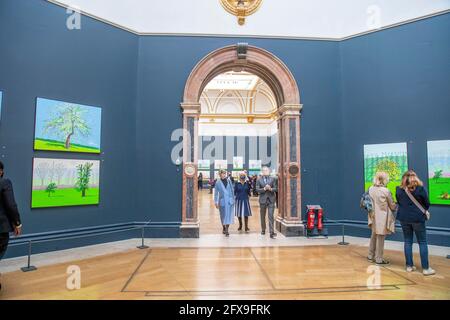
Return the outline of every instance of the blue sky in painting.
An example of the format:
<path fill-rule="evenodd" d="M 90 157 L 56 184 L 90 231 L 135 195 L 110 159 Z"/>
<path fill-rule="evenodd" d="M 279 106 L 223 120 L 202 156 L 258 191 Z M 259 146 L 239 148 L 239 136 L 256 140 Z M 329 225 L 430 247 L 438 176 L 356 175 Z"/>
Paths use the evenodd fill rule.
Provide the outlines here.
<path fill-rule="evenodd" d="M 388 143 L 386 144 L 378 144 L 364 145 L 364 153 L 365 157 L 380 157 L 390 155 L 403 155 L 407 153 L 407 144 L 405 143 Z"/>
<path fill-rule="evenodd" d="M 432 177 L 434 176 L 434 172 L 438 170 L 443 170 L 443 177 L 450 177 L 450 140 L 439 140 L 437 141 L 428 141 L 427 144 L 428 154 L 429 176 Z"/>
<path fill-rule="evenodd" d="M 101 128 L 101 108 L 97 107 L 82 105 L 74 103 L 70 103 L 71 104 L 81 107 L 83 111 L 83 116 L 89 127 L 91 128 L 90 135 L 84 137 L 79 134 L 75 134 L 71 139 L 72 143 L 92 147 L 100 148 Z M 67 102 L 38 98 L 37 97 L 35 134 L 35 138 L 62 141 L 61 137 L 53 132 L 44 132 L 44 128 L 47 122 L 57 111 L 59 107 L 69 103 Z"/>

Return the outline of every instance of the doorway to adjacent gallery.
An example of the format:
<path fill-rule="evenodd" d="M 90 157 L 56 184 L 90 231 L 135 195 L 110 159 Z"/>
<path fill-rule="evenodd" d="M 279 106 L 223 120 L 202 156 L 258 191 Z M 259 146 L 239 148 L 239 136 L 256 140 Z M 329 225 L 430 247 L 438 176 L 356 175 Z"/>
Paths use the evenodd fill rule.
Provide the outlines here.
<path fill-rule="evenodd" d="M 249 201 L 252 214 L 248 219 L 249 233 L 260 233 L 260 218 L 257 192 L 253 189 L 264 165 L 269 167 L 273 177 L 277 178 L 278 162 L 278 118 L 276 100 L 272 90 L 262 79 L 255 75 L 244 71 L 239 72 L 229 71 L 215 77 L 205 87 L 201 95 L 200 101 L 201 107 L 198 122 L 198 160 L 197 164 L 198 192 L 198 214 L 200 235 L 222 233 L 218 210 L 214 205 L 214 185 L 221 169 L 227 170 L 233 183 L 239 183 L 239 175 L 245 172 L 248 178 L 248 183 L 251 187 Z M 242 230 L 238 230 L 239 222 L 235 217 L 235 223 L 230 226 L 230 234 L 245 234 L 245 218 Z M 278 216 L 277 208 L 274 216 Z"/>
<path fill-rule="evenodd" d="M 205 232 L 216 232 L 217 225 L 207 223 L 209 217 L 212 223 L 215 218 L 221 232 L 218 214 L 213 205 L 211 196 L 199 192 L 198 183 L 198 176 L 201 171 L 206 171 L 203 154 L 209 155 L 209 150 L 203 150 L 203 137 L 208 136 L 208 130 L 222 130 L 222 145 L 209 141 L 209 147 L 213 145 L 219 154 L 211 153 L 209 178 L 213 178 L 219 168 L 224 167 L 233 173 L 246 168 L 250 170 L 250 160 L 254 161 L 261 160 L 261 166 L 265 159 L 251 158 L 244 158 L 237 152 L 239 143 L 232 144 L 231 151 L 226 152 L 228 136 L 236 139 L 236 129 L 242 137 L 243 124 L 261 125 L 265 127 L 264 131 L 276 134 L 275 142 L 276 150 L 275 160 L 265 164 L 271 166 L 272 173 L 278 175 L 278 209 L 276 213 L 276 229 L 286 236 L 299 236 L 304 232 L 301 218 L 300 123 L 300 112 L 302 108 L 298 87 L 292 74 L 280 59 L 271 53 L 263 49 L 241 43 L 218 49 L 205 56 L 194 68 L 187 81 L 181 106 L 183 111 L 183 162 L 182 223 L 180 230 L 180 237 L 200 237 L 202 209 L 207 208 L 208 216 L 204 216 Z M 259 223 L 257 204 L 253 206 L 253 223 Z M 249 102 L 254 99 L 265 100 L 256 106 Z M 258 108 L 265 105 L 268 109 L 258 114 Z M 239 92 L 245 84 L 252 89 Z M 258 226 L 253 226 L 254 231 L 260 230 Z M 258 140 L 257 155 L 261 145 Z M 220 149 L 227 155 L 221 157 Z M 254 144 L 244 141 L 245 146 Z M 253 204 L 256 198 L 252 197 Z M 223 132 L 228 127 L 229 131 Z"/>

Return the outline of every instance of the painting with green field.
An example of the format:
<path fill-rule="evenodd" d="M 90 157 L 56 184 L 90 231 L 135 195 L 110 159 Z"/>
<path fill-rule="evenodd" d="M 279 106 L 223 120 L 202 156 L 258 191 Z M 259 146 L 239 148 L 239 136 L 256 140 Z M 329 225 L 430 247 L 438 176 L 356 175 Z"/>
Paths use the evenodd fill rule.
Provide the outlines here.
<path fill-rule="evenodd" d="M 34 149 L 39 150 L 90 153 L 100 153 L 101 119 L 101 108 L 97 107 L 40 98 L 37 98 L 36 107 L 35 132 Z"/>
<path fill-rule="evenodd" d="M 391 192 L 395 200 L 395 194 L 396 186 L 399 186 L 401 182 L 401 178 L 404 172 L 408 171 L 407 147 L 407 143 L 389 143 L 387 144 L 378 144 L 364 145 L 364 168 L 365 190 L 367 190 L 373 183 L 373 179 L 376 173 L 380 171 L 386 172 L 389 176 L 389 182 L 387 187 Z"/>
<path fill-rule="evenodd" d="M 55 159 L 42 158 L 34 158 L 33 165 L 32 194 L 32 208 L 38 208 L 91 205 L 95 205 L 99 204 L 99 184 L 100 160 L 94 160 Z"/>
<path fill-rule="evenodd" d="M 445 205 L 450 205 L 450 140 L 441 140 L 437 141 L 427 141 L 428 161 L 428 183 L 430 203 L 432 204 Z"/>

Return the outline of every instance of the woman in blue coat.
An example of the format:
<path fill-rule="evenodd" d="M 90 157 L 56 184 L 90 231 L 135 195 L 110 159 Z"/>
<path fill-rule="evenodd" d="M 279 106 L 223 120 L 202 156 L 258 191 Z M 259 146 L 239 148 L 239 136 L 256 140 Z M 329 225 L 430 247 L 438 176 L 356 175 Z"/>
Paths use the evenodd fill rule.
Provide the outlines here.
<path fill-rule="evenodd" d="M 242 217 L 244 217 L 245 227 L 245 232 L 249 232 L 250 230 L 248 227 L 248 217 L 252 215 L 250 206 L 249 197 L 251 194 L 251 186 L 249 181 L 246 175 L 242 173 L 240 176 L 239 182 L 235 184 L 234 190 L 235 198 L 235 214 L 238 218 L 239 224 L 238 232 L 242 230 Z"/>
<path fill-rule="evenodd" d="M 225 170 L 220 170 L 219 175 L 220 176 L 215 185 L 214 192 L 214 198 L 215 206 L 219 209 L 221 221 L 223 228 L 223 232 L 228 238 L 229 234 L 229 225 L 234 223 L 234 218 L 233 214 L 234 202 L 234 192 L 232 183 Z"/>

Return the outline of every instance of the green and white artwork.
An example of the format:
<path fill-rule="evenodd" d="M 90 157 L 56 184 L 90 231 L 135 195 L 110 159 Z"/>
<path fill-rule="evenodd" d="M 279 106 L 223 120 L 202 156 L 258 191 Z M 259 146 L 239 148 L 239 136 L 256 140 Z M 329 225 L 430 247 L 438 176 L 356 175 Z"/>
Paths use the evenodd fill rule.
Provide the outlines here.
<path fill-rule="evenodd" d="M 205 171 L 210 170 L 210 160 L 208 159 L 204 159 L 200 160 L 199 158 L 198 163 L 198 170 L 201 171 Z"/>
<path fill-rule="evenodd" d="M 243 157 L 237 156 L 235 157 L 233 157 L 233 170 L 243 170 L 244 166 L 244 162 Z"/>
<path fill-rule="evenodd" d="M 99 204 L 99 184 L 100 160 L 94 160 L 53 159 L 46 158 L 34 158 L 33 165 L 32 194 L 32 201 L 31 208 L 37 208 L 56 207 L 71 206 L 94 205 Z"/>
<path fill-rule="evenodd" d="M 378 144 L 364 145 L 364 168 L 365 190 L 367 190 L 373 183 L 373 179 L 376 172 L 381 171 L 388 173 L 390 181 L 387 187 L 391 191 L 394 198 L 395 198 L 395 192 L 396 186 L 400 185 L 402 174 L 408 170 L 407 147 L 407 143 L 390 143 L 388 144 Z"/>
<path fill-rule="evenodd" d="M 438 141 L 427 141 L 428 161 L 428 183 L 430 204 L 450 205 L 450 140 L 440 140 Z"/>
<path fill-rule="evenodd" d="M 217 160 L 217 158 L 214 162 L 214 169 L 217 171 L 223 169 L 223 170 L 227 170 L 227 166 L 228 164 L 227 160 Z"/>
<path fill-rule="evenodd" d="M 41 98 L 37 98 L 36 108 L 34 150 L 41 150 L 90 153 L 100 153 L 101 119 L 101 108 Z"/>
<path fill-rule="evenodd" d="M 260 160 L 249 160 L 249 170 L 248 174 L 251 176 L 255 175 L 259 175 L 261 171 L 262 165 L 262 161 Z"/>

